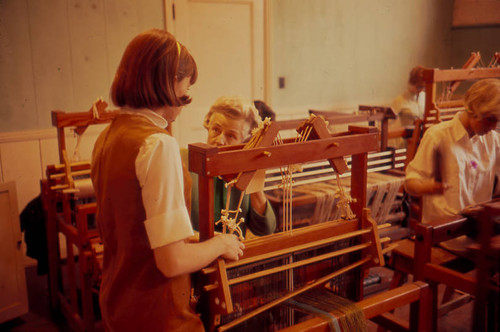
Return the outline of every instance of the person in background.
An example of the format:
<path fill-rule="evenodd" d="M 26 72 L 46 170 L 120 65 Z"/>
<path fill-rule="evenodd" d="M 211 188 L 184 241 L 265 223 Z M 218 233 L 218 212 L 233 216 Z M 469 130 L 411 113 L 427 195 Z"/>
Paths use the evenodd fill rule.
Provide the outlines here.
<path fill-rule="evenodd" d="M 207 144 L 217 146 L 241 144 L 248 140 L 251 136 L 251 131 L 258 126 L 261 121 L 259 114 L 253 103 L 239 96 L 224 96 L 217 99 L 206 114 L 203 125 L 208 131 Z M 244 216 L 245 222 L 239 225 L 244 235 L 250 230 L 253 235 L 261 236 L 273 233 L 276 228 L 276 215 L 262 190 L 245 196 L 241 205 L 242 211 L 239 215 Z M 225 209 L 226 205 L 227 193 L 223 180 L 216 178 L 214 180 L 215 222 L 221 218 L 221 209 Z M 198 180 L 197 175 L 192 173 L 193 182 L 191 216 L 194 229 L 198 229 Z M 234 210 L 239 202 L 241 192 L 233 187 L 231 191 L 230 210 Z M 220 231 L 220 227 L 215 228 Z"/>
<path fill-rule="evenodd" d="M 452 120 L 439 123 L 428 128 L 424 134 L 414 159 L 409 164 L 406 169 L 405 188 L 410 195 L 422 197 L 422 223 L 458 214 L 467 207 L 491 200 L 494 190 L 495 178 L 500 175 L 500 135 L 495 129 L 500 118 L 500 79 L 485 79 L 476 82 L 469 88 L 464 97 L 465 110 L 456 114 Z"/>
<path fill-rule="evenodd" d="M 259 115 L 263 121 L 267 118 L 271 118 L 269 119 L 274 122 L 276 119 L 276 115 L 272 108 L 263 101 L 261 100 L 254 100 L 254 105 L 258 111 Z"/>
<path fill-rule="evenodd" d="M 425 103 L 425 92 L 423 91 L 425 87 L 423 76 L 424 67 L 420 66 L 415 66 L 410 72 L 407 87 L 404 92 L 395 98 L 392 103 L 391 107 L 396 115 L 396 119 L 390 120 L 389 125 L 389 130 L 392 131 L 403 129 L 408 127 L 412 128 L 416 119 L 424 119 Z M 407 146 L 407 141 L 403 137 L 390 140 L 389 145 L 399 148 L 403 148 Z"/>
<path fill-rule="evenodd" d="M 201 243 L 191 243 L 187 241 L 193 233 L 183 194 L 183 175 L 178 143 L 165 130 L 168 124 L 174 121 L 184 106 L 192 101 L 188 94 L 189 87 L 198 80 L 196 63 L 186 48 L 176 40 L 174 36 L 164 30 L 152 29 L 139 34 L 127 46 L 117 70 L 111 89 L 111 97 L 114 104 L 120 108 L 120 113 L 109 126 L 105 128 L 96 141 L 92 155 L 91 177 L 95 189 L 97 202 L 97 221 L 104 247 L 104 262 L 102 280 L 99 297 L 104 327 L 108 331 L 203 331 L 203 326 L 199 317 L 190 306 L 191 285 L 190 274 L 206 266 L 219 257 L 236 260 L 243 254 L 244 245 L 233 235 L 223 234 Z"/>

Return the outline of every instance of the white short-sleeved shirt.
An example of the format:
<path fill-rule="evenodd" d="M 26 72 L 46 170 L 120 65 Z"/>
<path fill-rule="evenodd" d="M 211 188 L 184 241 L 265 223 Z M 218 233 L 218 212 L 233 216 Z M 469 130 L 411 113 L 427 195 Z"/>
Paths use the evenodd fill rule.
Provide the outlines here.
<path fill-rule="evenodd" d="M 443 182 L 449 184 L 450 188 L 446 189 L 443 194 L 423 195 L 422 222 L 427 222 L 444 217 L 455 215 L 461 212 L 465 207 L 491 200 L 495 176 L 500 174 L 500 134 L 495 131 L 491 131 L 485 135 L 481 136 L 476 135 L 470 139 L 457 113 L 452 120 L 440 123 L 431 127 L 425 132 L 414 159 L 409 164 L 406 170 L 406 179 L 417 179 L 421 180 L 436 179 L 436 175 L 441 176 Z"/>
<path fill-rule="evenodd" d="M 417 96 L 408 91 L 405 91 L 404 93 L 396 97 L 392 102 L 391 107 L 398 118 L 389 120 L 389 130 L 394 131 L 413 126 L 415 119 L 423 119 L 425 108 L 425 92 L 420 92 Z M 407 143 L 403 138 L 394 138 L 389 141 L 390 145 L 399 148 L 406 147 Z"/>
<path fill-rule="evenodd" d="M 185 239 L 194 234 L 184 198 L 184 190 L 182 164 L 178 144 L 174 137 L 162 133 L 157 133 L 146 138 L 138 153 L 135 164 L 137 178 L 141 187 L 143 203 L 146 215 L 145 225 L 150 244 L 152 249 Z M 150 110 L 134 110 L 132 114 L 139 114 L 147 118 L 158 127 L 165 128 L 168 124 L 164 118 Z"/>
<path fill-rule="evenodd" d="M 424 115 L 425 107 L 425 92 L 421 92 L 418 94 L 413 94 L 408 91 L 406 91 L 394 99 L 391 106 L 393 110 L 399 117 L 402 110 L 409 110 L 415 118 L 423 119 Z M 398 124 L 403 127 L 409 125 L 413 125 L 413 123 L 408 124 L 399 122 L 398 120 Z"/>

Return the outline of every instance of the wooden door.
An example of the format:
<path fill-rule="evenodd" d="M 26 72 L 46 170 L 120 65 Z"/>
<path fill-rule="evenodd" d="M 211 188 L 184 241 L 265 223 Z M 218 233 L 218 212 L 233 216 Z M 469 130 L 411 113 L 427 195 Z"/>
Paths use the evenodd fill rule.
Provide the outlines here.
<path fill-rule="evenodd" d="M 28 301 L 25 277 L 24 260 L 21 245 L 22 241 L 17 203 L 16 189 L 15 182 L 0 184 L 0 294 L 0 323 L 7 321 L 22 315 L 28 312 Z"/>
<path fill-rule="evenodd" d="M 189 142 L 206 142 L 206 132 L 202 125 L 203 119 L 210 106 L 221 95 L 240 95 L 250 99 L 264 99 L 264 0 L 165 0 L 167 30 L 173 33 L 190 51 L 197 63 L 199 74 L 197 83 L 192 87 L 190 92 L 194 101 L 188 106 L 184 108 L 181 114 L 174 124 L 173 131 L 181 146 L 186 146 Z"/>

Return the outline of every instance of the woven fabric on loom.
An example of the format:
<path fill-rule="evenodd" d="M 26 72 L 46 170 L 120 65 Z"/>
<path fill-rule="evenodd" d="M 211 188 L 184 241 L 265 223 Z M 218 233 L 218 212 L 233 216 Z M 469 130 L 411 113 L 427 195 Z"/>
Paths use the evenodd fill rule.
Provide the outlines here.
<path fill-rule="evenodd" d="M 329 321 L 331 331 L 339 332 L 344 331 L 357 331 L 362 332 L 367 331 L 366 321 L 364 315 L 363 310 L 358 307 L 355 303 L 343 297 L 337 295 L 331 292 L 316 288 L 295 297 L 289 301 L 290 305 L 294 306 L 318 316 L 322 317 Z"/>
<path fill-rule="evenodd" d="M 340 219 L 340 209 L 336 209 L 338 187 L 331 183 L 323 182 L 319 182 L 297 187 L 293 190 L 296 192 L 313 195 L 314 195 L 316 202 L 314 212 L 309 223 L 315 224 L 329 220 Z"/>
<path fill-rule="evenodd" d="M 398 177 L 380 173 L 368 173 L 367 188 L 367 204 L 371 211 L 372 218 L 378 222 L 376 223 L 382 223 L 386 220 L 398 193 L 404 181 L 404 177 Z"/>
<path fill-rule="evenodd" d="M 375 172 L 373 173 L 369 173 L 367 179 L 367 207 L 370 208 L 372 218 L 379 224 L 384 223 L 395 201 L 397 195 L 404 181 L 404 177 L 394 176 Z M 345 177 L 342 181 L 342 185 L 349 191 L 350 179 Z"/>
<path fill-rule="evenodd" d="M 404 181 L 404 177 L 393 176 L 380 173 L 369 173 L 367 181 L 367 207 L 370 208 L 372 217 L 378 223 L 384 223 L 388 216 L 394 203 L 398 193 Z M 310 222 L 310 224 L 315 224 L 329 220 L 333 220 L 340 219 L 340 210 L 337 206 L 339 189 L 337 185 L 334 181 L 324 181 L 298 186 L 294 190 L 295 193 L 299 193 L 313 195 L 316 201 Z M 341 181 L 346 193 L 350 193 L 350 178 L 343 178 Z"/>

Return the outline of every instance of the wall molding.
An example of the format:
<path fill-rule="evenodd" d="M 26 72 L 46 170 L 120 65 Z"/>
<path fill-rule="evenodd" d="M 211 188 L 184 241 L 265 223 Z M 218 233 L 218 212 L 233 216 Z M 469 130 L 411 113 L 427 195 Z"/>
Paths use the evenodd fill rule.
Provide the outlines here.
<path fill-rule="evenodd" d="M 50 129 L 43 129 L 23 131 L 10 132 L 6 132 L 0 133 L 0 144 L 4 143 L 8 143 L 28 141 L 33 141 L 47 139 L 57 139 L 57 131 L 55 127 Z M 96 125 L 94 126 L 89 126 L 83 135 L 91 135 L 100 133 L 105 125 L 100 126 Z M 65 134 L 66 137 L 70 137 L 73 136 L 73 132 L 71 130 L 67 130 Z"/>

